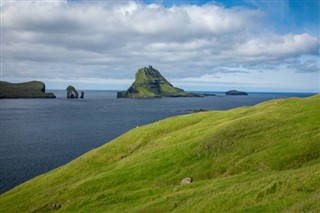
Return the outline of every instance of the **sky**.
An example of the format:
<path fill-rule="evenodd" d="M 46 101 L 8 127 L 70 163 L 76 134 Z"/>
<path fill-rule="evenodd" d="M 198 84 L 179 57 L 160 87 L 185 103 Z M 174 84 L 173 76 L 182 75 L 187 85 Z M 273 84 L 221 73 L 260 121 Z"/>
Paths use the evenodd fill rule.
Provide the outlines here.
<path fill-rule="evenodd" d="M 43 81 L 48 89 L 64 89 L 70 84 L 81 90 L 125 90 L 132 84 L 136 72 L 139 68 L 151 65 L 158 70 L 175 86 L 190 91 L 225 91 L 234 89 L 252 92 L 319 92 L 320 88 L 320 39 L 320 1 L 316 0 L 217 0 L 213 1 L 195 0 L 186 1 L 142 0 L 137 1 L 117 0 L 86 1 L 82 0 L 1 0 L 1 80 L 12 82 L 23 82 L 33 80 Z"/>

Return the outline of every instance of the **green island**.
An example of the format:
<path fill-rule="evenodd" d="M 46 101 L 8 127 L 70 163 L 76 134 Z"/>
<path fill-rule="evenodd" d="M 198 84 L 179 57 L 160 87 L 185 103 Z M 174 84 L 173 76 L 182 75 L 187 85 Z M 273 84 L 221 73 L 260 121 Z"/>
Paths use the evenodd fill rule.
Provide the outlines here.
<path fill-rule="evenodd" d="M 155 69 L 151 66 L 147 66 L 149 67 L 140 68 L 137 72 L 135 76 L 135 80 L 131 86 L 127 91 L 122 91 L 117 93 L 118 98 L 151 98 L 172 97 L 200 97 L 201 95 L 193 93 L 186 92 L 182 89 L 174 87 L 174 86 L 161 75 L 159 71 Z"/>
<path fill-rule="evenodd" d="M 226 92 L 225 91 L 225 95 L 248 95 L 246 92 L 234 90 L 230 90 Z"/>
<path fill-rule="evenodd" d="M 56 98 L 56 96 L 52 93 L 46 93 L 45 90 L 45 85 L 43 82 L 39 81 L 33 81 L 21 83 L 11 83 L 3 81 L 0 81 L 0 98 Z"/>
<path fill-rule="evenodd" d="M 61 167 L 32 179 L 0 196 L 0 212 L 53 212 L 57 208 L 61 212 L 228 212 L 320 212 L 320 121 L 319 116 L 320 94 L 306 98 L 292 98 L 272 100 L 250 107 L 244 107 L 223 111 L 210 111 L 190 114 L 168 118 L 152 124 L 135 128 L 110 142 L 85 154 Z"/>

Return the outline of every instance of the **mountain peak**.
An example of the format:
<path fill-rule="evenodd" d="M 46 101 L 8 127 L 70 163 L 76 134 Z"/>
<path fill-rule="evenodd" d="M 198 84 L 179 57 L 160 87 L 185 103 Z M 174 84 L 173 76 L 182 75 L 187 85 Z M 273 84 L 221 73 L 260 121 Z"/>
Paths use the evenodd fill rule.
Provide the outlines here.
<path fill-rule="evenodd" d="M 196 97 L 199 95 L 191 93 L 188 93 L 183 90 L 179 88 L 174 87 L 165 77 L 161 75 L 161 73 L 150 65 L 147 67 L 140 68 L 137 72 L 135 76 L 135 80 L 131 86 L 127 91 L 118 92 L 117 97 L 120 98 L 146 98 L 167 97 Z"/>

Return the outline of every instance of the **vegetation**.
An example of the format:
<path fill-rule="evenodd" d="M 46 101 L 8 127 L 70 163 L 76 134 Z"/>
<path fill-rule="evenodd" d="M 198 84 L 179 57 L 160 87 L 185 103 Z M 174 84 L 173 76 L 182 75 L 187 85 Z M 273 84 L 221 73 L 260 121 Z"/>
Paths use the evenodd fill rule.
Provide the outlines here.
<path fill-rule="evenodd" d="M 34 81 L 22 83 L 16 83 L 16 84 L 3 81 L 0 81 L 0 98 L 55 98 L 55 95 L 52 93 L 45 93 L 45 84 L 42 82 L 38 81 Z"/>
<path fill-rule="evenodd" d="M 135 76 L 135 81 L 127 91 L 118 92 L 117 97 L 120 98 L 149 98 L 170 97 L 197 97 L 201 95 L 185 92 L 184 90 L 175 87 L 162 76 L 159 71 L 155 69 L 151 66 L 139 69 Z"/>
<path fill-rule="evenodd" d="M 155 123 L 134 129 L 99 148 L 95 149 L 76 159 L 66 165 L 31 180 L 0 196 L 0 212 L 49 212 L 59 208 L 59 212 L 257 212 L 320 212 L 320 121 L 319 116 L 320 94 L 312 97 L 302 99 L 296 98 L 273 100 L 250 107 L 243 107 L 226 111 L 211 111 L 185 115 L 166 119 Z M 188 176 L 194 180 L 191 184 L 180 185 L 180 181 Z"/>

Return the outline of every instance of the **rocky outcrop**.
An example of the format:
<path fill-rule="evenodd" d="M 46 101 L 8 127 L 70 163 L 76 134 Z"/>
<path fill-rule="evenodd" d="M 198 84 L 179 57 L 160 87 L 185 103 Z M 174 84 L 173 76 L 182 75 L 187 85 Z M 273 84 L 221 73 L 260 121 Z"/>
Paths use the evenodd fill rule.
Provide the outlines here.
<path fill-rule="evenodd" d="M 67 98 L 78 98 L 78 93 L 76 89 L 72 86 L 68 86 L 66 90 L 67 92 Z"/>
<path fill-rule="evenodd" d="M 205 109 L 197 108 L 199 109 L 191 110 L 193 113 L 206 112 L 209 110 Z"/>
<path fill-rule="evenodd" d="M 131 86 L 127 91 L 122 91 L 117 93 L 117 98 L 150 98 L 171 97 L 200 97 L 199 94 L 190 93 L 186 92 L 182 89 L 175 87 L 162 76 L 159 71 L 155 69 L 151 66 L 139 69 L 135 76 L 135 80 Z"/>
<path fill-rule="evenodd" d="M 3 81 L 0 81 L 0 98 L 56 98 L 56 96 L 52 93 L 46 93 L 45 90 L 45 85 L 43 82 L 39 81 L 33 81 L 21 83 L 11 83 Z"/>
<path fill-rule="evenodd" d="M 56 210 L 60 209 L 62 206 L 61 204 L 57 203 L 52 203 L 48 205 L 50 206 L 48 207 L 51 207 L 51 209 Z"/>
<path fill-rule="evenodd" d="M 207 96 L 216 96 L 216 94 L 210 93 L 201 93 L 198 95 Z"/>
<path fill-rule="evenodd" d="M 82 91 L 81 90 L 80 97 L 81 98 L 83 99 L 84 97 L 84 92 Z"/>
<path fill-rule="evenodd" d="M 228 91 L 224 94 L 227 95 L 248 95 L 246 92 L 234 90 L 229 90 L 231 91 Z"/>

